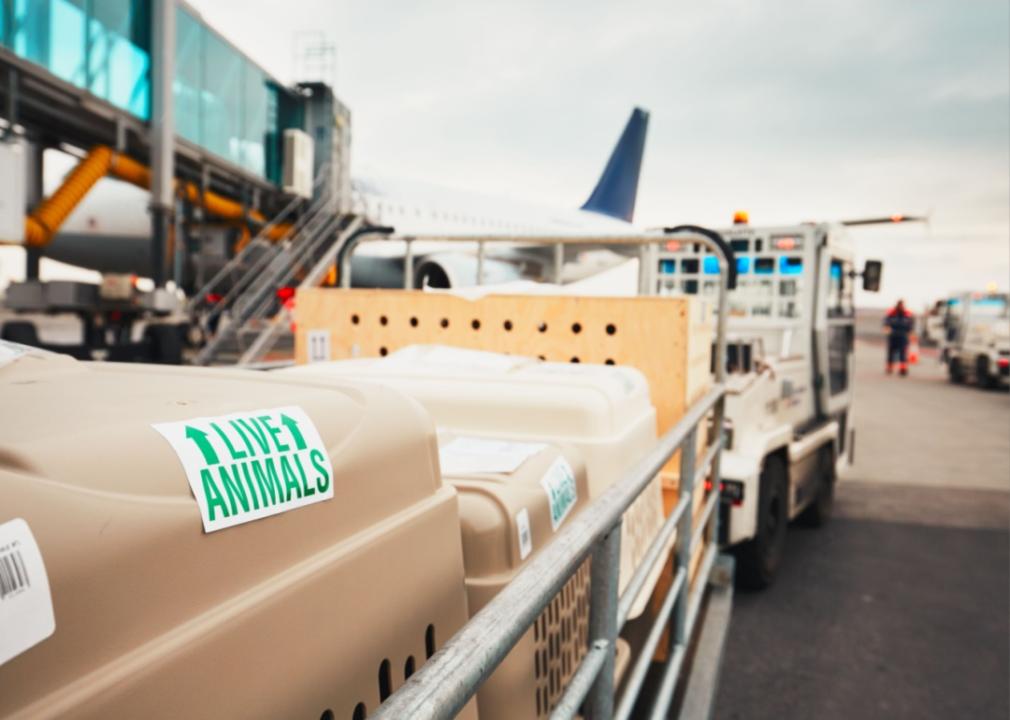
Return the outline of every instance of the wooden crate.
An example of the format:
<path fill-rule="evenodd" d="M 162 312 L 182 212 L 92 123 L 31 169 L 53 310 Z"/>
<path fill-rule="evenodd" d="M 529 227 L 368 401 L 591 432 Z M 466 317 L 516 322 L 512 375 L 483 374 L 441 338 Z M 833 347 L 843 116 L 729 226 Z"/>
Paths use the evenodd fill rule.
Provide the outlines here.
<path fill-rule="evenodd" d="M 382 356 L 411 344 L 438 344 L 530 356 L 553 361 L 625 365 L 637 368 L 648 379 L 660 435 L 680 420 L 686 408 L 711 386 L 709 362 L 712 329 L 696 298 L 624 297 L 581 297 L 546 295 L 489 295 L 473 300 L 446 293 L 396 290 L 352 290 L 320 288 L 299 291 L 296 303 L 296 362 L 304 364 L 308 360 L 307 340 L 309 331 L 329 331 L 330 359 Z"/>

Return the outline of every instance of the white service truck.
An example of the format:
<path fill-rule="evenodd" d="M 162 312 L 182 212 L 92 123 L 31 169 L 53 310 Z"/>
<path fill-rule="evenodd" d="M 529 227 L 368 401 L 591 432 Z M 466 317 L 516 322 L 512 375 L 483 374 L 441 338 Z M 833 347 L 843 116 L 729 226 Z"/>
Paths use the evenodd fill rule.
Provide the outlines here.
<path fill-rule="evenodd" d="M 853 245 L 843 224 L 829 223 L 757 228 L 741 223 L 721 232 L 735 256 L 736 288 L 729 292 L 727 351 L 726 448 L 722 456 L 720 540 L 736 549 L 738 578 L 747 586 L 761 588 L 771 584 L 782 559 L 788 523 L 795 519 L 814 525 L 824 524 L 831 512 L 835 479 L 853 460 L 855 429 L 853 412 L 855 284 L 860 276 L 865 290 L 878 291 L 882 265 L 870 260 L 862 272 L 855 270 Z M 659 294 L 698 294 L 716 299 L 719 285 L 718 260 L 698 246 L 672 240 L 657 254 L 655 280 Z"/>
<path fill-rule="evenodd" d="M 949 378 L 954 384 L 972 381 L 983 388 L 993 388 L 1010 384 L 1010 297 L 1005 293 L 985 292 L 959 293 L 947 299 L 943 316 L 943 339 L 940 359 L 947 364 Z"/>

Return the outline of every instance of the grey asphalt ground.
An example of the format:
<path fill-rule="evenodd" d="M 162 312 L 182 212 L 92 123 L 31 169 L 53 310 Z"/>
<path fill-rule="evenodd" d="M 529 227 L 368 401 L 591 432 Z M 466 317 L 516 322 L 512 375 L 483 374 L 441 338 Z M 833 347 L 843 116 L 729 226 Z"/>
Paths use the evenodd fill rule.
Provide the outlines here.
<path fill-rule="evenodd" d="M 835 518 L 822 529 L 790 528 L 781 574 L 773 587 L 759 594 L 737 591 L 715 711 L 717 719 L 861 718 L 1010 718 L 1010 536 L 1010 395 L 948 385 L 941 367 L 928 357 L 905 379 L 883 376 L 883 348 L 863 341 L 857 348 L 857 463 L 839 485 Z"/>

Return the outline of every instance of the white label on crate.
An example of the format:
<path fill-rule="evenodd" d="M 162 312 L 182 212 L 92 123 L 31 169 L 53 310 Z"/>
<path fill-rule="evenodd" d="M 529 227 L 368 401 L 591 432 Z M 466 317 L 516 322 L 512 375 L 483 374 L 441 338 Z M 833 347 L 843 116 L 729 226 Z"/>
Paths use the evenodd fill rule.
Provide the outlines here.
<path fill-rule="evenodd" d="M 55 629 L 55 622 L 49 584 L 42 556 L 26 521 L 19 518 L 0 524 L 0 666 L 52 635 Z"/>
<path fill-rule="evenodd" d="M 307 361 L 310 363 L 330 361 L 331 357 L 331 351 L 330 330 L 310 330 L 307 334 Z"/>
<path fill-rule="evenodd" d="M 532 542 L 530 521 L 527 509 L 523 508 L 517 513 L 516 518 L 520 556 L 520 560 L 524 560 L 529 556 L 532 551 Z"/>
<path fill-rule="evenodd" d="M 154 429 L 168 440 L 181 462 L 201 512 L 204 530 L 209 533 L 333 498 L 333 472 L 326 446 L 308 414 L 298 406 L 287 406 L 152 425 Z"/>
<path fill-rule="evenodd" d="M 575 504 L 577 497 L 577 489 L 574 471 L 568 461 L 563 457 L 557 457 L 541 480 L 542 485 L 549 499 L 552 527 L 556 531 Z"/>
<path fill-rule="evenodd" d="M 547 445 L 539 443 L 516 442 L 458 435 L 440 449 L 440 460 L 442 473 L 449 474 L 490 473 L 512 473 L 529 458 L 544 449 Z"/>

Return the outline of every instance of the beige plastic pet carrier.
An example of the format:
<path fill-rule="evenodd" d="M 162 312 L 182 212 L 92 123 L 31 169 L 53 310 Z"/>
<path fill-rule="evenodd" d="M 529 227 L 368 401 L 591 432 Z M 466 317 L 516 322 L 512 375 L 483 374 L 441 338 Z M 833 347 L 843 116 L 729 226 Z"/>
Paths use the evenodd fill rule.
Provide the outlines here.
<path fill-rule="evenodd" d="M 84 363 L 0 343 L 0 565 L 32 572 L 0 575 L 0 653 L 16 634 L 25 645 L 0 664 L 0 718 L 365 718 L 468 619 L 456 491 L 438 478 L 437 441 L 431 420 L 418 404 L 383 387 L 340 381 L 318 384 L 240 372 Z M 203 485 L 205 509 L 190 488 L 195 476 Z M 476 717 L 475 702 L 462 715 Z"/>
<path fill-rule="evenodd" d="M 538 443 L 516 443 L 443 433 L 440 437 L 444 479 L 458 490 L 467 592 L 471 616 L 485 606 L 554 535 L 588 503 L 589 493 L 585 469 L 576 450 Z M 587 559 L 476 695 L 481 720 L 548 717 L 588 646 L 589 567 Z"/>
<path fill-rule="evenodd" d="M 598 496 L 653 447 L 657 438 L 655 409 L 650 401 L 648 384 L 643 375 L 632 367 L 543 362 L 530 358 L 436 345 L 412 345 L 382 358 L 313 363 L 285 369 L 282 374 L 297 377 L 352 378 L 377 382 L 405 393 L 419 401 L 430 412 L 440 427 L 455 432 L 568 444 L 578 450 L 586 465 L 590 498 Z M 625 514 L 622 529 L 620 590 L 624 589 L 664 520 L 661 482 L 658 476 Z M 662 568 L 662 556 L 654 567 L 630 614 L 633 619 L 642 613 Z"/>

